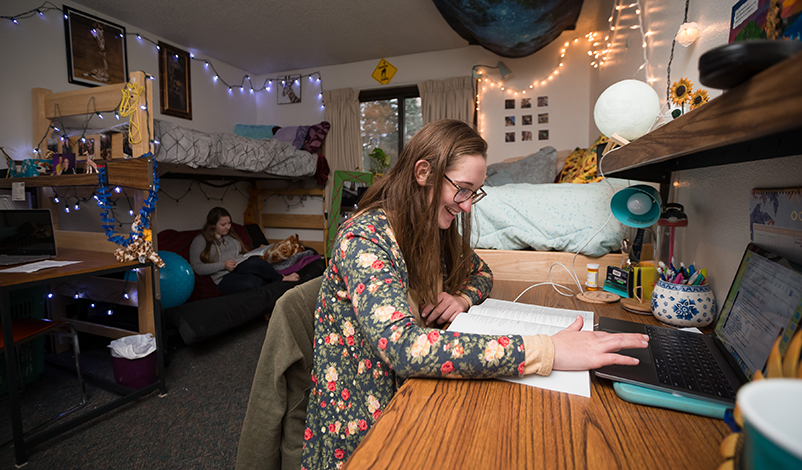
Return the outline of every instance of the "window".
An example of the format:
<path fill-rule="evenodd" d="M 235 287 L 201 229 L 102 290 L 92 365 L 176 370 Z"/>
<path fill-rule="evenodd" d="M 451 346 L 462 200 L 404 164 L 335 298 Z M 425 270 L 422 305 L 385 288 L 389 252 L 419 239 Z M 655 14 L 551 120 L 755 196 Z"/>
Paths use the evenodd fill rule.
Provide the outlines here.
<path fill-rule="evenodd" d="M 391 166 L 395 164 L 404 145 L 422 126 L 421 102 L 417 86 L 411 86 L 386 89 L 361 91 L 359 96 L 360 104 L 362 166 L 365 171 L 371 170 L 371 159 L 367 156 L 377 148 L 381 148 L 386 154 L 390 155 Z"/>

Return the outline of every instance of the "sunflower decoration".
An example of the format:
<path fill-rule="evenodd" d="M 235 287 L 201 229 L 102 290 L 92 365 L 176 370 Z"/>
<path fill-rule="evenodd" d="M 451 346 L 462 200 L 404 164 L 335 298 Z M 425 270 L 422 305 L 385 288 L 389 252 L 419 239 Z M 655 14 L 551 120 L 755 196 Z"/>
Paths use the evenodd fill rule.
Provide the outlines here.
<path fill-rule="evenodd" d="M 680 106 L 689 101 L 692 91 L 692 84 L 688 78 L 682 78 L 674 83 L 671 88 L 670 92 L 671 100 L 676 106 Z"/>
<path fill-rule="evenodd" d="M 696 109 L 709 101 L 709 98 L 706 90 L 700 89 L 691 94 L 689 101 L 690 103 L 690 110 Z"/>

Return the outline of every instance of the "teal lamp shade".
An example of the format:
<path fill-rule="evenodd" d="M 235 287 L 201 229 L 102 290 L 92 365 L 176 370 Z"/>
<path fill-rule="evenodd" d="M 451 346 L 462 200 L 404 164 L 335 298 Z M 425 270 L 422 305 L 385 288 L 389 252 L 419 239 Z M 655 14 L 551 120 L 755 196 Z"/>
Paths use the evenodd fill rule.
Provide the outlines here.
<path fill-rule="evenodd" d="M 617 192 L 611 199 L 611 210 L 613 214 L 622 224 L 636 228 L 643 228 L 648 227 L 657 222 L 661 214 L 660 201 L 660 194 L 656 189 L 648 185 L 633 185 Z"/>

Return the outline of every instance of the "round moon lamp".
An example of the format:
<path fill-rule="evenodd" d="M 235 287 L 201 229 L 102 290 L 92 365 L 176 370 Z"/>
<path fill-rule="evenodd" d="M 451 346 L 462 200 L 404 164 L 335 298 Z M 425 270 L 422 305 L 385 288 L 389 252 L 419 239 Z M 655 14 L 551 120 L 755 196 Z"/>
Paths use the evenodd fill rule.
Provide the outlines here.
<path fill-rule="evenodd" d="M 659 97 L 652 87 L 639 80 L 628 79 L 616 83 L 607 88 L 599 97 L 594 107 L 594 118 L 596 125 L 605 136 L 609 137 L 616 134 L 630 141 L 640 137 L 648 132 L 660 112 Z"/>

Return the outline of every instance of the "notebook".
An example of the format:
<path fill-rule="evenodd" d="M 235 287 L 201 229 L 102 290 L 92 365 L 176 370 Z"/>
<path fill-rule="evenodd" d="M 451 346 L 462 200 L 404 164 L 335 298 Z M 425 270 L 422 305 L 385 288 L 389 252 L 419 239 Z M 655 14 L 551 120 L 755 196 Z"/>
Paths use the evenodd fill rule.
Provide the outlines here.
<path fill-rule="evenodd" d="M 20 264 L 52 258 L 57 255 L 51 212 L 47 209 L 25 209 L 9 210 L 1 209 L 0 214 L 0 265 Z"/>
<path fill-rule="evenodd" d="M 693 398 L 719 403 L 733 403 L 739 387 L 752 379 L 756 371 L 764 369 L 771 349 L 779 335 L 781 352 L 785 351 L 792 336 L 800 326 L 802 311 L 802 267 L 753 244 L 749 244 L 744 254 L 718 318 L 712 336 L 608 318 L 600 318 L 599 330 L 611 332 L 641 333 L 650 335 L 649 347 L 641 350 L 625 350 L 620 353 L 638 358 L 641 362 L 636 366 L 608 366 L 596 370 L 595 374 L 600 377 Z"/>

